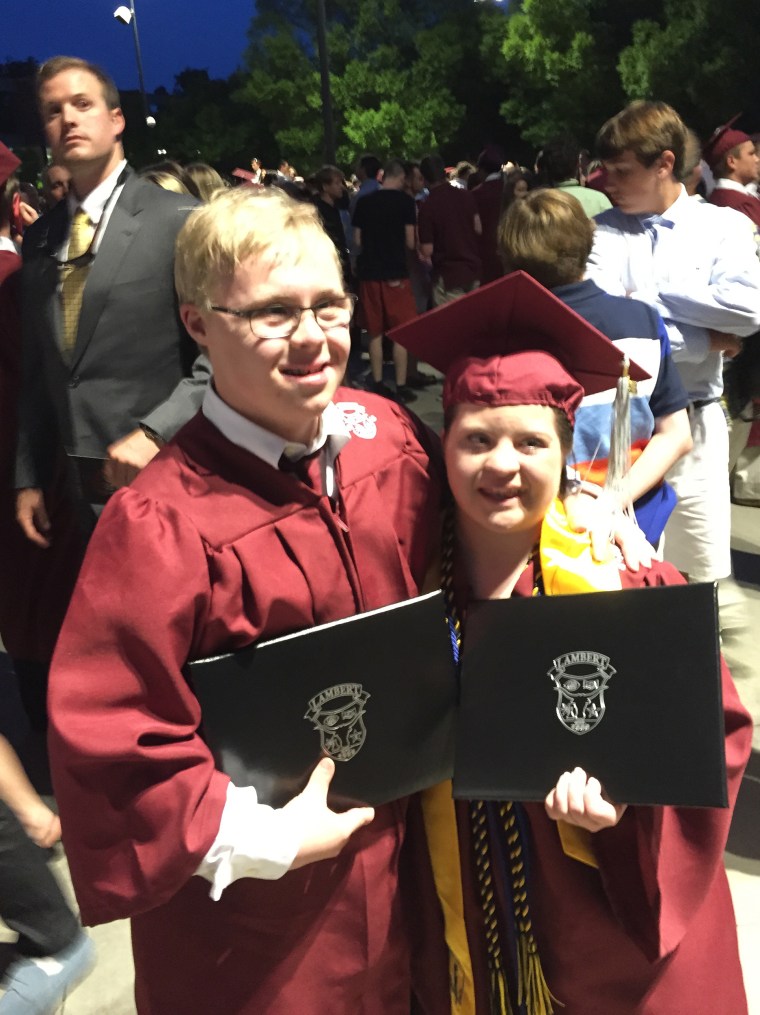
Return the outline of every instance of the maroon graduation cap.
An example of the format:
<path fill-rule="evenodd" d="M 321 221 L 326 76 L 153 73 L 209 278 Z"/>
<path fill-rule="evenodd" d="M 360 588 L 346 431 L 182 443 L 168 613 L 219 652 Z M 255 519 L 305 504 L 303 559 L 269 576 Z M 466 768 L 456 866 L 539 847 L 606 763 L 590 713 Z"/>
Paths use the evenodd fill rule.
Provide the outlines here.
<path fill-rule="evenodd" d="M 703 157 L 713 171 L 728 152 L 739 145 L 752 140 L 748 134 L 733 128 L 734 123 L 739 119 L 742 114 L 738 113 L 725 124 L 716 129 L 703 147 Z"/>
<path fill-rule="evenodd" d="M 21 163 L 17 156 L 0 141 L 0 188 L 4 185 Z"/>
<path fill-rule="evenodd" d="M 624 371 L 624 355 L 611 341 L 525 272 L 518 271 L 391 330 L 388 336 L 423 361 L 435 367 L 446 375 L 443 393 L 444 408 L 464 402 L 487 405 L 543 404 L 563 409 L 571 421 L 584 394 L 589 395 L 614 387 Z M 628 375 L 634 380 L 644 380 L 650 375 L 631 361 Z"/>

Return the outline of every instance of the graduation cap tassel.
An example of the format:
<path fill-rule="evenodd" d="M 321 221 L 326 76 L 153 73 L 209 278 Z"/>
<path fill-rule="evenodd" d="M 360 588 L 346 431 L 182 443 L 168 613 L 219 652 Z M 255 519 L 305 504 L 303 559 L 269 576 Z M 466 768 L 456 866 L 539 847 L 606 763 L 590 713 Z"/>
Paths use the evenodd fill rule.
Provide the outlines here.
<path fill-rule="evenodd" d="M 630 397 L 636 383 L 629 378 L 629 357 L 624 356 L 621 376 L 618 380 L 613 410 L 610 439 L 610 449 L 607 474 L 605 482 L 605 493 L 609 495 L 613 508 L 613 514 L 621 513 L 632 516 L 633 512 L 631 496 L 629 474 L 631 462 L 631 438 Z"/>

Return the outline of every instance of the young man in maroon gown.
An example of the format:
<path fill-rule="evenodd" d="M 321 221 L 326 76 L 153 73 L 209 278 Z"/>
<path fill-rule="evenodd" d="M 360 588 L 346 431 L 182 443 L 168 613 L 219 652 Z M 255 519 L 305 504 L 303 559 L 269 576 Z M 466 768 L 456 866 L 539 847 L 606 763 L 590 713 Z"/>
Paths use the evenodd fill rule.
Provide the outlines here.
<path fill-rule="evenodd" d="M 753 140 L 745 132 L 734 129 L 731 123 L 718 128 L 704 146 L 703 155 L 716 179 L 715 187 L 708 200 L 716 206 L 732 208 L 745 215 L 753 222 L 756 229 L 760 227 L 760 199 L 747 188 L 757 184 L 760 174 L 760 161 Z"/>
<path fill-rule="evenodd" d="M 183 323 L 211 358 L 215 377 L 202 408 L 134 482 L 111 498 L 96 528 L 57 650 L 51 677 L 51 758 L 69 862 L 85 924 L 132 917 L 137 1006 L 140 1014 L 407 1015 L 410 1009 L 408 949 L 398 890 L 398 859 L 404 836 L 406 801 L 336 814 L 325 803 L 333 762 L 321 761 L 305 791 L 280 810 L 258 804 L 255 787 L 237 788 L 218 770 L 199 732 L 200 708 L 185 679 L 185 663 L 408 598 L 418 593 L 437 534 L 441 474 L 422 425 L 388 399 L 338 389 L 348 355 L 352 297 L 346 296 L 335 251 L 311 207 L 294 203 L 275 189 L 258 194 L 242 187 L 193 212 L 178 240 L 176 275 Z"/>

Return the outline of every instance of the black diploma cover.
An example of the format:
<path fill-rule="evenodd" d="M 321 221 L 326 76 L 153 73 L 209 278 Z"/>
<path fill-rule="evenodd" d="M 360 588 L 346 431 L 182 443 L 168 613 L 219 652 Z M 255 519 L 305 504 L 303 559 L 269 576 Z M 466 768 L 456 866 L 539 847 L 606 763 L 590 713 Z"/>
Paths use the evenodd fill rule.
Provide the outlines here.
<path fill-rule="evenodd" d="M 468 608 L 461 678 L 461 705 L 458 716 L 454 796 L 467 799 L 543 800 L 562 772 L 579 766 L 600 780 L 612 801 L 631 804 L 697 806 L 727 806 L 724 736 L 715 585 L 697 584 L 562 596 L 477 602 Z"/>
<path fill-rule="evenodd" d="M 339 807 L 359 803 L 375 805 L 394 800 L 451 777 L 453 769 L 454 724 L 457 684 L 442 592 L 436 593 L 263 643 L 230 654 L 189 663 L 189 679 L 202 707 L 202 734 L 211 748 L 218 766 L 239 786 L 254 785 L 260 802 L 279 807 L 303 789 L 314 766 L 324 755 L 334 757 L 337 769 L 330 788 L 330 805 Z"/>

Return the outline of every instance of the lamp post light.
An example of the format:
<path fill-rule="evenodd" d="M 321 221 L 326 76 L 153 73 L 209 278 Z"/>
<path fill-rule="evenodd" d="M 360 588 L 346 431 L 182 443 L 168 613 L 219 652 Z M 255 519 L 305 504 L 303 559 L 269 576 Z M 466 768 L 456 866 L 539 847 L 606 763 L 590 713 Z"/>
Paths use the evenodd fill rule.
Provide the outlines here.
<path fill-rule="evenodd" d="M 143 106 L 145 122 L 148 127 L 153 127 L 157 124 L 155 118 L 150 114 L 145 86 L 141 53 L 134 0 L 130 0 L 129 6 L 121 5 L 115 10 L 113 15 L 117 20 L 126 25 L 132 25 L 140 89 Z"/>

